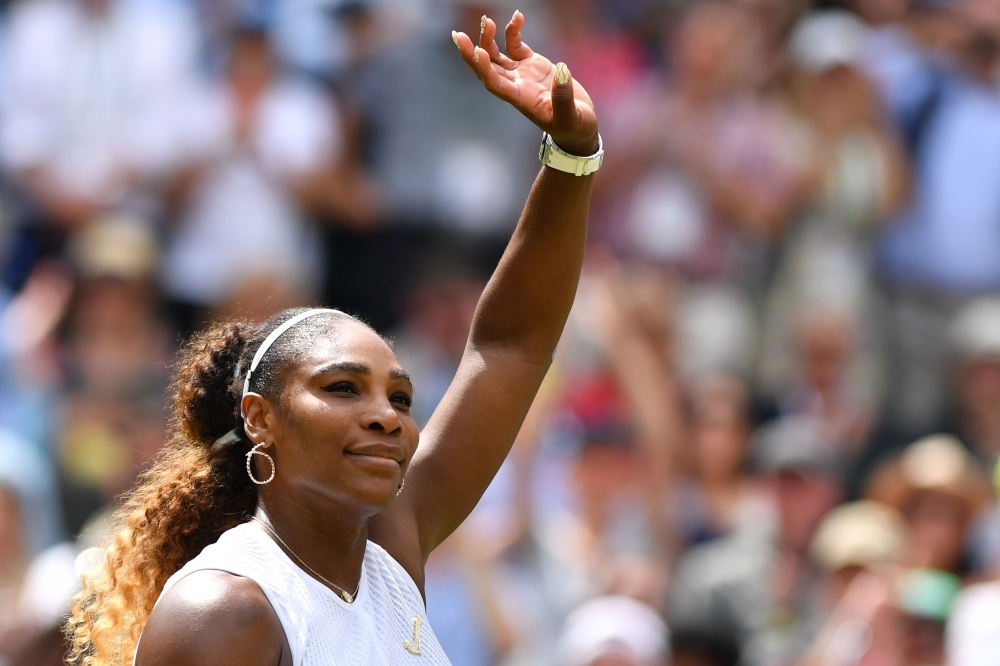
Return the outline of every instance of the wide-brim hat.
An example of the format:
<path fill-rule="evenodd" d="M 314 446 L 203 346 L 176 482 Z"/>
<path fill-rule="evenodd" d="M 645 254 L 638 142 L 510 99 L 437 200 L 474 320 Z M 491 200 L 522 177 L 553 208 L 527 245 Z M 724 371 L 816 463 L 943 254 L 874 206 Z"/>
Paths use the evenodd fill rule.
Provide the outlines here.
<path fill-rule="evenodd" d="M 876 470 L 868 484 L 866 496 L 905 513 L 917 495 L 924 492 L 933 492 L 956 498 L 966 507 L 968 517 L 973 517 L 992 497 L 989 474 L 967 449 L 954 436 L 941 434 L 926 437 L 910 445 L 900 454 L 882 463 Z"/>

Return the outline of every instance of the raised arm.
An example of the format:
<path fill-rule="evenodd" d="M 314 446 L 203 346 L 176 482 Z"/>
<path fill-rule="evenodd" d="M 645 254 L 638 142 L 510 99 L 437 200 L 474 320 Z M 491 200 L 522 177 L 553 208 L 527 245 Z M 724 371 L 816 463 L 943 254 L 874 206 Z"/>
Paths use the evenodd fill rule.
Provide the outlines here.
<path fill-rule="evenodd" d="M 387 542 L 408 536 L 388 533 L 399 530 L 412 518 L 423 559 L 469 515 L 508 453 L 546 371 L 574 299 L 586 244 L 586 226 L 593 176 L 577 176 L 544 167 L 535 182 L 515 232 L 478 305 L 469 341 L 454 381 L 421 436 L 420 445 L 407 473 L 405 489 L 396 504 L 373 522 L 373 534 Z M 520 41 L 524 17 L 516 11 L 505 32 L 508 55 L 502 55 L 495 41 L 496 25 L 484 16 L 478 47 L 463 33 L 453 33 L 461 56 L 493 94 L 516 107 L 566 151 L 578 155 L 593 155 L 598 149 L 597 119 L 590 98 L 562 63 L 555 65 Z"/>

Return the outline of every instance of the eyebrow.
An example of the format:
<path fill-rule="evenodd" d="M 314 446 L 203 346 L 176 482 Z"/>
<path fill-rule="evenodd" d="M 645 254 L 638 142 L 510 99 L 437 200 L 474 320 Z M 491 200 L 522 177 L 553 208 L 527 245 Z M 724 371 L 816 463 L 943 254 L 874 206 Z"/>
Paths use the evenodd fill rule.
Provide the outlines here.
<path fill-rule="evenodd" d="M 321 367 L 313 373 L 312 378 L 314 379 L 324 374 L 336 371 L 367 375 L 372 374 L 372 369 L 368 364 L 356 362 L 342 362 L 338 361 L 327 364 Z"/>
<path fill-rule="evenodd" d="M 347 372 L 364 375 L 372 375 L 372 367 L 366 363 L 346 361 L 338 361 L 327 364 L 323 366 L 313 373 L 312 378 L 314 379 L 330 372 Z M 402 379 L 412 384 L 411 376 L 401 368 L 396 367 L 389 370 L 389 376 L 393 379 Z"/>
<path fill-rule="evenodd" d="M 412 385 L 412 381 L 410 375 L 406 371 L 399 367 L 390 369 L 389 374 L 391 379 L 400 379 L 404 380 Z"/>

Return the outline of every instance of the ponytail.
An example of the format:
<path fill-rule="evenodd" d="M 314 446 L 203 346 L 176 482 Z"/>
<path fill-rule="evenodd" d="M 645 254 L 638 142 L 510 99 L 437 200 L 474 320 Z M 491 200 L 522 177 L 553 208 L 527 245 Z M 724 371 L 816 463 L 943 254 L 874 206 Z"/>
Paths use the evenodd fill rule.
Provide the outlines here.
<path fill-rule="evenodd" d="M 66 630 L 71 646 L 67 662 L 87 666 L 130 666 L 143 627 L 168 578 L 227 530 L 248 519 L 256 509 L 257 494 L 245 471 L 245 455 L 250 446 L 239 415 L 239 392 L 237 372 L 254 327 L 242 322 L 222 322 L 195 336 L 182 352 L 171 390 L 173 411 L 166 444 L 147 471 L 143 472 L 112 518 L 112 529 L 100 568 L 84 577 L 82 591 L 74 598 Z M 235 444 L 214 452 L 213 442 L 234 428 L 238 438 Z"/>

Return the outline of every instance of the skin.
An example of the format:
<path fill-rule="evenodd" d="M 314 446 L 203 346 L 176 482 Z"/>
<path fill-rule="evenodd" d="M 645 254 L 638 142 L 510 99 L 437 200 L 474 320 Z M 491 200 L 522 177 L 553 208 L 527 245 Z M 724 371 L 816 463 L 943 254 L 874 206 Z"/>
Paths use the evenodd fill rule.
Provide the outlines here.
<path fill-rule="evenodd" d="M 243 401 L 246 435 L 274 458 L 277 471 L 273 482 L 260 488 L 260 511 L 297 556 L 336 585 L 353 592 L 359 583 L 367 539 L 380 544 L 410 575 L 423 593 L 426 557 L 469 515 L 507 455 L 549 365 L 573 301 L 583 259 L 592 179 L 542 168 L 508 248 L 479 303 L 465 353 L 453 383 L 422 434 L 408 411 L 413 388 L 388 345 L 372 331 L 355 323 L 342 324 L 283 370 L 284 392 L 275 401 L 251 392 Z M 137 666 L 220 666 L 291 665 L 291 656 L 282 627 L 259 587 L 250 580 L 216 570 L 191 574 L 163 595 L 144 628 L 137 656 Z M 568 152 L 589 156 L 597 150 L 597 120 L 589 95 L 576 83 L 557 83 L 555 65 L 520 42 L 524 16 L 517 12 L 505 30 L 507 56 L 501 53 L 494 39 L 497 29 L 492 20 L 484 20 L 478 49 L 465 33 L 454 34 L 462 58 L 491 92 L 523 113 Z M 266 462 L 261 463 L 258 476 L 271 474 Z M 396 495 L 405 476 L 405 490 Z"/>

